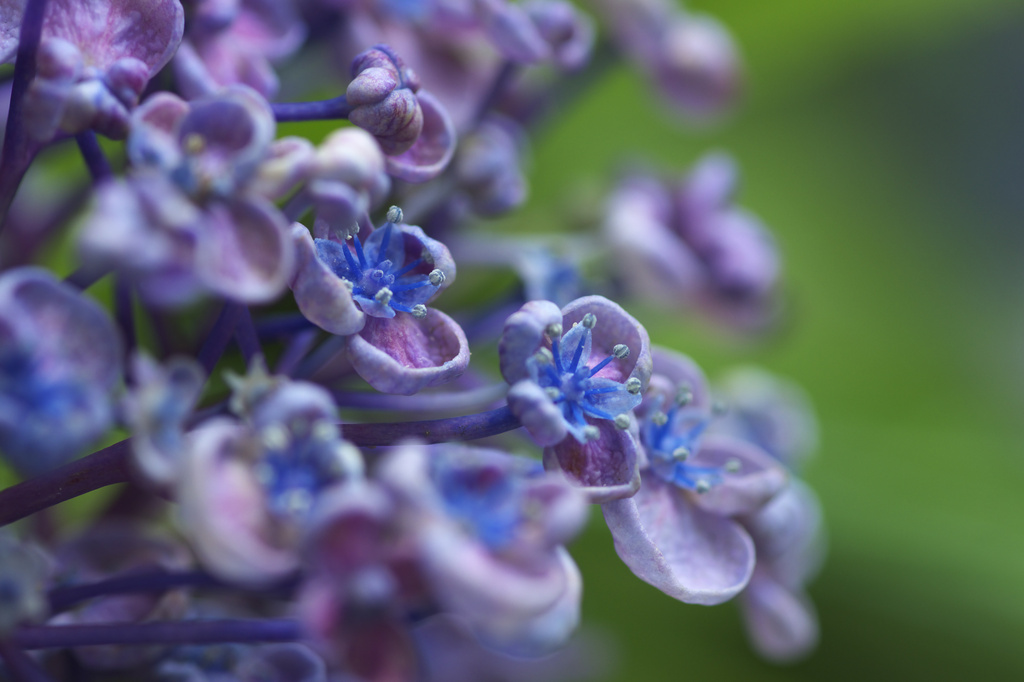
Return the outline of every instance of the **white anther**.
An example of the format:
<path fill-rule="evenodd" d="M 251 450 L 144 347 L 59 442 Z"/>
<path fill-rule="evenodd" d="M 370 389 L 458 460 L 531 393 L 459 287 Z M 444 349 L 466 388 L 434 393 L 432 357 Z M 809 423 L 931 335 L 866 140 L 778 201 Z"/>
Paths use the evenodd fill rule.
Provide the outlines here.
<path fill-rule="evenodd" d="M 620 413 L 614 417 L 614 423 L 617 428 L 621 430 L 624 430 L 629 428 L 631 421 L 628 413 Z"/>
<path fill-rule="evenodd" d="M 632 395 L 638 395 L 642 388 L 642 383 L 640 379 L 636 377 L 631 377 L 625 382 L 625 386 L 628 392 Z"/>
<path fill-rule="evenodd" d="M 672 457 L 677 461 L 682 462 L 688 459 L 691 453 L 689 449 L 685 447 L 681 446 L 672 451 Z"/>
<path fill-rule="evenodd" d="M 553 323 L 548 325 L 545 329 L 545 335 L 552 339 L 559 338 L 562 336 L 563 328 L 560 323 Z"/>
<path fill-rule="evenodd" d="M 596 316 L 592 313 L 588 313 L 584 315 L 581 321 L 584 327 L 588 329 L 592 329 L 596 326 L 597 320 Z"/>
<path fill-rule="evenodd" d="M 693 400 L 693 393 L 689 385 L 681 385 L 676 392 L 675 401 L 680 407 L 687 405 Z"/>
<path fill-rule="evenodd" d="M 664 412 L 658 411 L 651 416 L 651 420 L 655 425 L 660 426 L 664 426 L 668 421 L 668 416 Z"/>
<path fill-rule="evenodd" d="M 332 441 L 338 437 L 338 427 L 333 423 L 325 419 L 321 419 L 314 422 L 312 429 L 312 438 L 317 441 L 326 442 Z"/>
<path fill-rule="evenodd" d="M 427 315 L 427 309 L 425 305 L 421 304 L 416 304 L 410 311 L 413 316 L 418 319 L 424 319 Z"/>
<path fill-rule="evenodd" d="M 712 415 L 715 417 L 719 417 L 723 416 L 727 413 L 729 408 L 727 403 L 722 400 L 716 400 L 712 406 Z"/>
<path fill-rule="evenodd" d="M 388 305 L 393 297 L 393 292 L 387 287 L 383 287 L 375 294 L 374 299 L 382 305 Z"/>
<path fill-rule="evenodd" d="M 741 462 L 737 459 L 731 459 L 726 462 L 724 467 L 727 472 L 732 473 L 736 473 L 740 471 L 741 467 Z"/>
<path fill-rule="evenodd" d="M 434 286 L 440 286 L 446 279 L 445 273 L 439 269 L 435 269 L 430 272 L 428 276 L 430 283 Z"/>
<path fill-rule="evenodd" d="M 698 494 L 703 494 L 707 492 L 712 488 L 710 482 L 704 479 L 699 479 L 695 485 L 695 489 Z"/>
<path fill-rule="evenodd" d="M 354 290 L 354 284 L 350 281 L 346 279 L 341 279 L 342 283 L 348 291 L 351 294 Z"/>
<path fill-rule="evenodd" d="M 583 428 L 583 436 L 586 441 L 591 441 L 596 440 L 600 438 L 600 431 L 596 426 L 588 425 Z"/>
<path fill-rule="evenodd" d="M 205 148 L 206 145 L 203 136 L 198 133 L 193 132 L 186 135 L 183 141 L 184 146 L 187 153 L 193 155 L 201 153 Z"/>
<path fill-rule="evenodd" d="M 272 424 L 263 429 L 260 434 L 260 438 L 263 445 L 267 450 L 282 451 L 288 447 L 290 440 L 290 435 L 287 429 L 281 424 Z"/>
<path fill-rule="evenodd" d="M 615 358 L 619 359 L 623 359 L 627 358 L 630 354 L 630 348 L 625 344 L 616 344 L 612 350 L 612 354 Z"/>
<path fill-rule="evenodd" d="M 542 347 L 533 356 L 536 362 L 541 365 L 546 365 L 554 363 L 554 357 L 552 353 L 548 348 Z"/>
<path fill-rule="evenodd" d="M 291 513 L 300 514 L 304 513 L 309 510 L 313 502 L 313 498 L 310 492 L 301 488 L 294 488 L 285 493 L 284 504 L 285 508 Z"/>
<path fill-rule="evenodd" d="M 391 206 L 387 212 L 386 219 L 388 222 L 397 224 L 403 222 L 404 216 L 402 209 L 397 206 Z"/>
<path fill-rule="evenodd" d="M 553 401 L 559 399 L 562 395 L 560 390 L 555 387 L 547 387 L 544 389 L 547 396 Z"/>

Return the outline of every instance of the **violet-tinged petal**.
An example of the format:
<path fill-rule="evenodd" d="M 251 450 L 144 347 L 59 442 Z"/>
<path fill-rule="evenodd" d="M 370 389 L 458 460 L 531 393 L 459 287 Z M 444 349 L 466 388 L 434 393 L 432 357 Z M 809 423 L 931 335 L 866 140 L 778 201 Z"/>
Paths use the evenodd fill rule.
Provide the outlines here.
<path fill-rule="evenodd" d="M 633 497 L 604 504 L 602 508 L 607 523 L 612 533 L 616 551 L 635 575 L 667 594 L 686 603 L 713 605 L 729 600 L 744 588 L 752 575 L 755 557 L 753 540 L 739 524 L 731 520 L 694 507 L 680 489 L 652 475 L 646 475 L 638 492 Z"/>
<path fill-rule="evenodd" d="M 418 319 L 408 314 L 401 314 L 391 319 L 368 317 L 362 330 L 350 338 L 347 349 L 349 359 L 357 373 L 372 386 L 381 392 L 410 395 L 426 387 L 441 384 L 460 376 L 466 369 L 469 359 L 469 345 L 462 328 L 445 314 L 429 307 L 424 318 Z"/>
<path fill-rule="evenodd" d="M 317 248 L 310 233 L 303 225 L 295 223 L 290 230 L 296 254 L 297 263 L 294 275 L 290 283 L 298 307 L 306 318 L 321 328 L 333 334 L 344 336 L 357 333 L 364 327 L 366 317 L 352 299 L 351 291 L 345 281 L 331 272 L 317 254 Z M 338 249 L 346 247 L 337 244 Z"/>
<path fill-rule="evenodd" d="M 780 262 L 777 245 L 771 233 L 757 217 L 739 208 L 723 212 L 713 221 L 703 256 L 714 287 L 726 297 L 744 300 L 768 298 L 777 285 L 780 273 Z"/>
<path fill-rule="evenodd" d="M 659 382 L 651 381 L 651 388 L 645 396 L 644 406 L 648 405 L 650 401 L 661 397 L 664 404 L 668 405 L 679 396 L 679 391 L 684 391 L 688 394 L 687 407 L 702 410 L 709 410 L 713 407 L 709 386 L 703 371 L 690 357 L 676 351 L 661 347 L 652 348 L 653 371 L 661 378 Z M 654 390 L 657 383 L 658 390 Z"/>
<path fill-rule="evenodd" d="M 581 442 L 574 438 L 564 438 L 560 443 L 544 448 L 544 460 L 545 468 L 552 471 L 561 471 L 571 483 L 579 487 L 594 504 L 631 497 L 640 488 L 641 477 L 638 465 L 638 447 L 634 436 L 627 430 L 619 429 L 609 420 L 599 420 L 593 424 L 599 435 L 597 439 Z"/>
<path fill-rule="evenodd" d="M 678 306 L 692 299 L 701 282 L 702 270 L 698 257 L 671 227 L 672 210 L 668 193 L 654 178 L 641 177 L 628 180 L 617 188 L 608 202 L 603 230 L 611 248 L 616 255 L 613 263 L 628 291 L 634 296 L 652 299 L 662 304 Z"/>
<path fill-rule="evenodd" d="M 798 469 L 818 447 L 818 429 L 812 405 L 805 391 L 797 385 L 755 367 L 743 367 L 731 371 L 720 383 L 721 394 L 728 407 L 726 414 L 711 427 L 711 432 L 731 434 L 757 444 L 789 467 Z"/>
<path fill-rule="evenodd" d="M 786 487 L 788 478 L 784 469 L 776 460 L 756 446 L 734 438 L 710 435 L 703 438 L 698 449 L 687 461 L 690 466 L 717 469 L 725 472 L 718 483 L 704 493 L 687 491 L 692 503 L 707 511 L 724 516 L 732 516 L 751 513 L 762 507 Z"/>
<path fill-rule="evenodd" d="M 699 242 L 701 233 L 701 227 L 710 216 L 732 205 L 737 189 L 739 174 L 737 164 L 729 154 L 712 152 L 703 156 L 692 168 L 675 195 L 675 204 L 680 214 L 681 228 L 682 234 Z"/>
<path fill-rule="evenodd" d="M 305 645 L 293 642 L 283 643 L 262 644 L 243 657 L 231 672 L 242 682 L 328 682 L 325 662 Z"/>
<path fill-rule="evenodd" d="M 382 487 L 365 479 L 357 478 L 324 491 L 310 520 L 304 544 L 309 566 L 316 573 L 331 576 L 353 575 L 358 569 L 386 563 L 388 548 L 387 538 L 394 511 L 394 504 Z"/>
<path fill-rule="evenodd" d="M 501 336 L 498 343 L 499 363 L 502 375 L 508 383 L 513 384 L 528 377 L 527 361 L 545 342 L 547 329 L 553 325 L 560 325 L 562 321 L 562 314 L 557 305 L 549 301 L 529 301 L 507 319 Z"/>
<path fill-rule="evenodd" d="M 411 183 L 427 182 L 437 176 L 447 167 L 453 156 L 457 145 L 457 136 L 454 123 L 444 106 L 431 94 L 423 89 L 415 95 L 422 113 L 422 130 L 412 146 L 406 151 L 397 154 L 387 151 L 386 166 L 388 174 Z"/>
<path fill-rule="evenodd" d="M 818 619 L 812 602 L 802 590 L 787 588 L 775 580 L 771 574 L 758 568 L 754 573 L 749 584 L 740 597 L 741 609 L 747 633 L 754 647 L 760 655 L 771 661 L 782 663 L 794 662 L 808 655 L 816 647 L 819 637 Z"/>
<path fill-rule="evenodd" d="M 260 303 L 274 300 L 286 287 L 293 274 L 295 262 L 294 248 L 287 236 L 287 226 L 282 215 L 273 205 L 255 196 L 246 200 L 208 207 L 196 246 L 196 274 L 210 289 L 230 299 L 247 303 Z"/>
<path fill-rule="evenodd" d="M 601 296 L 586 296 L 573 301 L 562 309 L 563 329 L 570 329 L 573 324 L 581 321 L 586 314 L 596 315 L 597 322 L 592 335 L 591 365 L 613 354 L 615 346 L 625 344 L 631 352 L 624 358 L 615 358 L 595 375 L 621 382 L 633 377 L 641 381 L 641 393 L 645 390 L 652 371 L 652 362 L 649 337 L 644 327 L 618 304 Z"/>
<path fill-rule="evenodd" d="M 469 198 L 475 213 L 484 216 L 496 216 L 507 212 L 519 206 L 525 201 L 527 193 L 527 182 L 521 169 L 523 150 L 526 144 L 525 132 L 513 120 L 490 114 L 460 144 L 454 167 L 458 178 L 459 185 Z"/>
<path fill-rule="evenodd" d="M 566 438 L 569 432 L 561 409 L 555 405 L 542 387 L 533 380 L 521 380 L 512 385 L 507 395 L 507 401 L 510 409 L 537 444 L 543 447 L 552 446 Z"/>
<path fill-rule="evenodd" d="M 183 154 L 176 135 L 176 130 L 189 111 L 189 104 L 170 92 L 158 92 L 145 100 L 133 113 L 131 125 L 132 129 L 127 141 L 127 155 L 133 165 L 140 167 L 155 167 L 170 171 L 180 163 Z"/>
<path fill-rule="evenodd" d="M 176 479 L 184 456 L 186 441 L 184 432 L 185 422 L 197 404 L 206 378 L 201 365 L 191 358 L 183 356 L 172 357 L 163 367 L 147 355 L 137 354 L 132 357 L 132 371 L 134 383 L 122 403 L 124 418 L 133 433 L 132 443 L 133 463 L 146 481 L 158 486 L 171 485 Z"/>
<path fill-rule="evenodd" d="M 794 590 L 800 588 L 817 575 L 824 561 L 827 543 L 821 505 L 814 491 L 803 481 L 793 478 L 784 490 L 758 511 L 739 519 L 751 535 L 757 548 L 759 564 L 769 570 L 777 581 Z"/>
<path fill-rule="evenodd" d="M 551 53 L 550 48 L 525 10 L 520 5 L 502 0 L 474 0 L 475 8 L 484 29 L 497 50 L 509 61 L 522 64 L 533 64 L 547 59 Z"/>
<path fill-rule="evenodd" d="M 705 117 L 717 114 L 733 103 L 740 89 L 740 65 L 736 47 L 731 35 L 718 21 L 708 16 L 690 14 L 671 23 L 661 38 L 662 42 L 657 59 L 653 65 L 653 75 L 664 95 L 685 112 L 698 117 Z"/>
<path fill-rule="evenodd" d="M 177 492 L 182 530 L 205 567 L 220 578 L 246 585 L 264 585 L 286 576 L 298 566 L 298 555 L 288 548 L 271 543 L 268 539 L 269 518 L 265 503 L 265 494 L 245 453 L 252 445 L 244 427 L 227 419 L 218 418 L 209 421 L 190 433 L 190 452 L 185 461 Z"/>
<path fill-rule="evenodd" d="M 544 40 L 549 44 L 554 61 L 558 67 L 566 71 L 575 71 L 586 65 L 590 58 L 593 48 L 596 34 L 593 21 L 571 3 L 563 0 L 530 0 L 522 5 Z"/>
<path fill-rule="evenodd" d="M 271 143 L 265 157 L 260 162 L 247 184 L 247 191 L 274 201 L 282 199 L 302 180 L 308 176 L 314 155 L 314 148 L 307 139 L 296 136 L 288 136 L 276 140 Z"/>

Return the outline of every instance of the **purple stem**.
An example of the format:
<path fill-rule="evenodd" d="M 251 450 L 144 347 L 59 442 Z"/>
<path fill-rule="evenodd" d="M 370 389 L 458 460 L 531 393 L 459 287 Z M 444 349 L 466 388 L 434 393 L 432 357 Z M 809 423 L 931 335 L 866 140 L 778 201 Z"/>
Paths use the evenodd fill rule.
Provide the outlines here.
<path fill-rule="evenodd" d="M 262 350 L 255 326 L 254 325 L 251 314 L 247 307 L 243 306 L 238 306 L 241 308 L 238 321 L 235 328 L 235 339 L 241 350 L 247 367 L 250 366 L 254 358 L 258 355 L 262 355 Z"/>
<path fill-rule="evenodd" d="M 277 122 L 291 122 L 321 120 L 347 119 L 351 111 L 344 94 L 335 98 L 311 102 L 289 103 L 271 103 L 271 107 Z"/>
<path fill-rule="evenodd" d="M 114 296 L 115 300 L 115 316 L 125 343 L 126 358 L 130 356 L 134 351 L 137 345 L 137 340 L 135 328 L 135 320 L 132 297 L 132 286 L 124 275 L 116 275 L 115 280 Z"/>
<path fill-rule="evenodd" d="M 7 214 L 22 179 L 39 145 L 31 141 L 24 128 L 23 106 L 25 93 L 36 73 L 36 55 L 42 32 L 47 0 L 27 0 L 23 14 L 12 84 L 11 97 L 0 162 L 0 230 L 2 230 Z"/>
<path fill-rule="evenodd" d="M 392 395 L 363 391 L 331 391 L 336 403 L 339 407 L 361 410 L 385 410 L 403 412 L 463 412 L 492 404 L 504 398 L 508 390 L 508 385 L 503 383 L 487 385 L 467 390 L 453 391 L 442 393 L 424 393 L 410 396 Z"/>
<path fill-rule="evenodd" d="M 288 642 L 302 639 L 302 630 L 297 620 L 281 619 L 251 620 L 235 619 L 201 620 L 57 626 L 36 626 L 24 627 L 17 631 L 12 639 L 20 647 L 26 649 L 61 648 L 96 645 L 141 644 L 208 644 L 242 642 Z"/>
<path fill-rule="evenodd" d="M 263 319 L 256 323 L 256 329 L 260 337 L 264 339 L 290 335 L 296 332 L 314 329 L 314 325 L 300 313 L 289 313 L 291 314 L 277 315 Z"/>
<path fill-rule="evenodd" d="M 97 184 L 112 177 L 113 173 L 108 160 L 99 144 L 94 132 L 89 129 L 75 136 L 76 141 L 93 181 Z"/>
<path fill-rule="evenodd" d="M 227 348 L 245 308 L 239 304 L 226 302 L 210 330 L 197 355 L 197 359 L 204 368 L 209 377 L 221 356 Z"/>
<path fill-rule="evenodd" d="M 14 677 L 15 682 L 53 682 L 53 678 L 47 674 L 43 668 L 18 645 L 9 640 L 0 639 L 0 657 Z"/>
<path fill-rule="evenodd" d="M 110 272 L 108 268 L 97 267 L 84 264 L 67 276 L 64 281 L 68 284 L 82 290 L 88 289 Z"/>
<path fill-rule="evenodd" d="M 132 473 L 129 461 L 130 441 L 126 439 L 84 457 L 0 491 L 0 526 L 6 525 L 64 501 L 109 485 L 128 482 Z"/>
<path fill-rule="evenodd" d="M 472 440 L 492 436 L 519 428 L 521 424 L 508 407 L 504 407 L 473 415 L 443 419 L 392 423 L 358 424 L 342 424 L 343 437 L 357 446 L 370 446 L 391 445 L 407 438 L 414 438 L 430 443 Z"/>
<path fill-rule="evenodd" d="M 208 574 L 200 571 L 183 572 L 177 573 L 161 570 L 157 571 L 125 575 L 87 584 L 59 587 L 50 590 L 48 597 L 51 616 L 73 607 L 79 603 L 93 598 L 112 594 L 161 592 L 180 587 L 217 587 L 225 584 Z"/>
<path fill-rule="evenodd" d="M 279 359 L 275 369 L 275 373 L 287 376 L 291 376 L 302 360 L 313 346 L 319 333 L 317 329 L 305 329 L 292 337 Z"/>

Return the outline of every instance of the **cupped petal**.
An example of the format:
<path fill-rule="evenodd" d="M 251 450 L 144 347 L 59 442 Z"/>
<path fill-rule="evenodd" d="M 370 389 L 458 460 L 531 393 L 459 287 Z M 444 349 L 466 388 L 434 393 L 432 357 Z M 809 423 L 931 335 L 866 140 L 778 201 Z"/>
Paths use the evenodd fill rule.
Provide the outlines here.
<path fill-rule="evenodd" d="M 710 409 L 713 403 L 710 388 L 703 370 L 688 356 L 673 350 L 657 346 L 652 349 L 653 371 L 663 379 L 656 382 L 652 379 L 651 387 L 644 399 L 646 404 L 659 397 L 663 398 L 663 408 L 676 399 L 678 392 L 682 389 L 688 390 L 690 397 L 686 407 L 697 409 Z"/>
<path fill-rule="evenodd" d="M 560 325 L 562 321 L 562 314 L 557 305 L 549 301 L 539 300 L 528 302 L 506 320 L 503 331 L 498 343 L 499 363 L 501 374 L 510 385 L 529 377 L 527 361 L 545 342 L 547 329 L 552 325 Z"/>
<path fill-rule="evenodd" d="M 599 438 L 580 443 L 576 438 L 565 437 L 560 443 L 544 448 L 544 467 L 551 471 L 561 471 L 571 483 L 579 487 L 594 504 L 630 497 L 640 488 L 641 480 L 638 463 L 638 447 L 635 437 L 628 431 L 620 430 L 607 420 L 599 420 L 593 424 L 599 431 Z"/>
<path fill-rule="evenodd" d="M 543 447 L 552 446 L 560 442 L 568 436 L 568 427 L 561 409 L 555 405 L 542 387 L 533 380 L 523 380 L 515 383 L 510 389 L 507 395 L 508 405 L 510 409 L 537 444 Z"/>
<path fill-rule="evenodd" d="M 594 365 L 613 353 L 614 346 L 624 344 L 630 348 L 629 356 L 621 359 L 615 358 L 595 375 L 624 383 L 628 378 L 635 377 L 641 381 L 641 392 L 646 389 L 652 370 L 652 362 L 649 337 L 644 327 L 616 303 L 602 296 L 586 296 L 573 301 L 562 309 L 563 328 L 571 331 L 571 326 L 590 312 L 598 319 L 592 334 L 592 347 L 589 365 Z"/>
<path fill-rule="evenodd" d="M 350 337 L 347 349 L 349 359 L 357 373 L 372 386 L 381 392 L 410 395 L 426 387 L 441 384 L 460 376 L 466 369 L 469 359 L 469 346 L 464 332 L 448 315 L 429 307 L 425 318 L 419 319 L 403 312 L 392 318 L 367 317 L 365 325 L 358 334 Z"/>
<path fill-rule="evenodd" d="M 788 477 L 784 468 L 773 458 L 758 447 L 735 438 L 709 435 L 703 439 L 697 451 L 687 460 L 687 464 L 696 467 L 706 467 L 724 471 L 721 481 L 706 492 L 686 491 L 692 502 L 706 511 L 724 516 L 732 516 L 751 513 L 762 507 L 786 487 Z M 730 472 L 739 465 L 734 474 Z"/>
<path fill-rule="evenodd" d="M 633 497 L 603 504 L 602 510 L 613 537 L 616 552 L 635 575 L 670 596 L 686 603 L 713 605 L 730 600 L 748 584 L 754 568 L 755 556 L 753 540 L 739 524 L 727 518 L 704 511 L 692 505 L 682 491 L 652 475 L 646 475 L 638 492 Z"/>
<path fill-rule="evenodd" d="M 6 309 L 8 315 L 30 322 L 24 327 L 31 332 L 23 340 L 32 344 L 34 352 L 46 361 L 48 372 L 79 377 L 90 384 L 90 388 L 100 393 L 108 391 L 119 381 L 121 374 L 122 343 L 114 324 L 98 304 L 71 286 L 55 279 L 50 272 L 38 267 L 23 267 L 6 272 L 0 279 L 0 309 Z"/>
<path fill-rule="evenodd" d="M 297 551 L 269 543 L 272 522 L 266 509 L 265 493 L 247 456 L 247 450 L 252 447 L 246 428 L 227 419 L 219 418 L 207 422 L 189 434 L 189 447 L 177 488 L 181 528 L 202 562 L 214 575 L 229 581 L 247 585 L 264 585 L 286 576 L 299 565 Z"/>
<path fill-rule="evenodd" d="M 769 567 L 776 580 L 788 587 L 795 589 L 803 586 L 819 572 L 825 558 L 827 541 L 821 504 L 813 490 L 801 480 L 792 478 L 784 490 L 758 511 L 739 519 L 754 539 L 757 548 L 759 562 Z"/>
<path fill-rule="evenodd" d="M 250 178 L 246 187 L 247 191 L 276 201 L 285 197 L 295 185 L 308 176 L 314 155 L 313 145 L 307 139 L 296 136 L 288 136 L 272 141 L 266 156 L 259 162 L 254 175 Z"/>
<path fill-rule="evenodd" d="M 476 10 L 482 25 L 490 40 L 505 59 L 518 64 L 533 64 L 551 57 L 551 50 L 527 12 L 518 4 L 514 4 L 505 0 L 475 0 Z"/>
<path fill-rule="evenodd" d="M 306 227 L 296 222 L 292 226 L 291 232 L 297 263 L 291 285 L 299 309 L 309 322 L 326 331 L 341 336 L 356 334 L 366 323 L 366 317 L 352 299 L 352 294 L 344 280 L 330 270 L 316 254 L 316 246 Z"/>
<path fill-rule="evenodd" d="M 257 197 L 250 197 L 245 200 L 232 201 L 226 206 L 218 204 L 210 206 L 204 213 L 204 223 L 198 234 L 196 250 L 196 274 L 212 290 L 232 300 L 248 303 L 260 303 L 272 301 L 285 289 L 293 274 L 295 262 L 294 246 L 287 236 L 287 225 L 282 214 L 270 203 Z"/>
<path fill-rule="evenodd" d="M 156 167 L 166 169 L 174 168 L 180 161 L 182 156 L 175 132 L 189 111 L 188 103 L 173 93 L 159 92 L 148 98 L 136 108 L 132 115 L 130 132 L 127 142 L 127 155 L 132 164 L 138 167 Z"/>
<path fill-rule="evenodd" d="M 789 589 L 775 580 L 770 573 L 759 569 L 754 572 L 749 584 L 740 597 L 743 617 L 747 633 L 754 647 L 760 655 L 771 661 L 782 663 L 794 662 L 808 655 L 818 643 L 819 629 L 816 611 L 812 602 L 801 589 Z"/>
<path fill-rule="evenodd" d="M 406 151 L 396 156 L 386 156 L 386 169 L 388 174 L 411 183 L 422 183 L 434 178 L 444 170 L 452 159 L 457 143 L 457 137 L 454 124 L 446 109 L 433 95 L 424 90 L 419 90 L 416 95 L 423 117 L 423 127 L 415 143 Z"/>

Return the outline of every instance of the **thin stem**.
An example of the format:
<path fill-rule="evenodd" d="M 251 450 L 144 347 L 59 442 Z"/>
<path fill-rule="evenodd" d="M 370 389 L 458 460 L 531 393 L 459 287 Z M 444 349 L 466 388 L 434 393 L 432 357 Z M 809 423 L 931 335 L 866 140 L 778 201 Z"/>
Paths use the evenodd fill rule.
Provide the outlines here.
<path fill-rule="evenodd" d="M 207 375 L 212 374 L 213 369 L 226 349 L 233 335 L 244 310 L 244 306 L 230 302 L 226 302 L 203 343 L 197 355 L 197 359 L 204 368 Z"/>
<path fill-rule="evenodd" d="M 392 445 L 406 438 L 414 438 L 431 443 L 472 440 L 488 437 L 519 428 L 521 424 L 508 407 L 504 407 L 473 415 L 444 419 L 390 423 L 364 424 L 343 424 L 342 429 L 344 438 L 359 446 L 373 446 Z"/>
<path fill-rule="evenodd" d="M 22 179 L 39 147 L 38 143 L 31 141 L 24 128 L 23 106 L 25 93 L 36 73 L 36 55 L 42 32 L 47 0 L 27 0 L 23 14 L 12 84 L 11 97 L 0 162 L 0 231 L 3 226 L 9 209 Z"/>
<path fill-rule="evenodd" d="M 258 355 L 262 355 L 262 350 L 255 326 L 254 325 L 251 314 L 247 307 L 240 306 L 239 318 L 235 328 L 235 338 L 242 352 L 247 367 L 250 366 L 254 358 Z"/>
<path fill-rule="evenodd" d="M 282 619 L 248 620 L 235 619 L 203 620 L 57 626 L 42 626 L 24 627 L 15 633 L 13 641 L 23 649 L 64 648 L 95 645 L 144 644 L 208 644 L 242 642 L 281 642 L 296 641 L 302 639 L 302 630 L 298 620 Z"/>
<path fill-rule="evenodd" d="M 310 330 L 315 326 L 300 313 L 290 313 L 266 318 L 256 322 L 256 329 L 259 336 L 264 340 L 291 335 L 296 332 Z"/>
<path fill-rule="evenodd" d="M 305 329 L 292 337 L 282 353 L 275 368 L 275 373 L 287 376 L 291 376 L 302 360 L 314 345 L 318 335 L 318 329 Z"/>
<path fill-rule="evenodd" d="M 81 290 L 85 290 L 89 288 L 109 273 L 109 269 L 100 267 L 99 268 L 89 265 L 83 265 L 67 276 L 64 281 L 68 284 Z"/>
<path fill-rule="evenodd" d="M 100 581 L 86 584 L 60 587 L 50 590 L 48 597 L 51 616 L 66 610 L 84 601 L 98 597 L 112 594 L 161 592 L 182 587 L 210 587 L 223 586 L 222 582 L 206 573 L 199 571 L 182 572 L 176 573 L 163 570 L 114 577 Z"/>
<path fill-rule="evenodd" d="M 53 678 L 31 657 L 18 645 L 6 639 L 0 639 L 0 657 L 13 675 L 16 682 L 53 682 Z"/>
<path fill-rule="evenodd" d="M 126 355 L 130 357 L 137 345 L 135 326 L 135 320 L 132 297 L 132 286 L 124 275 L 116 275 L 114 293 L 115 301 L 115 316 L 122 335 L 124 339 Z"/>
<path fill-rule="evenodd" d="M 404 412 L 463 412 L 492 404 L 504 398 L 508 390 L 507 384 L 500 383 L 478 387 L 468 390 L 443 393 L 424 393 L 410 396 L 392 395 L 361 391 L 331 391 L 338 407 L 362 410 L 384 410 Z"/>
<path fill-rule="evenodd" d="M 482 122 L 490 110 L 496 106 L 519 71 L 518 65 L 512 61 L 506 60 L 498 70 L 490 88 L 477 107 L 474 118 L 474 127 L 478 127 Z"/>
<path fill-rule="evenodd" d="M 109 162 L 98 142 L 95 133 L 89 129 L 76 135 L 75 138 L 94 183 L 99 183 L 112 177 L 113 173 Z"/>
<path fill-rule="evenodd" d="M 0 526 L 6 525 L 64 501 L 112 484 L 128 482 L 131 475 L 131 467 L 129 462 L 130 440 L 126 439 L 36 477 L 32 478 L 0 491 Z"/>
<path fill-rule="evenodd" d="M 277 122 L 291 122 L 321 120 L 347 119 L 351 111 L 344 94 L 335 98 L 310 102 L 288 103 L 272 103 L 271 107 Z"/>

